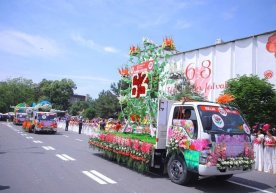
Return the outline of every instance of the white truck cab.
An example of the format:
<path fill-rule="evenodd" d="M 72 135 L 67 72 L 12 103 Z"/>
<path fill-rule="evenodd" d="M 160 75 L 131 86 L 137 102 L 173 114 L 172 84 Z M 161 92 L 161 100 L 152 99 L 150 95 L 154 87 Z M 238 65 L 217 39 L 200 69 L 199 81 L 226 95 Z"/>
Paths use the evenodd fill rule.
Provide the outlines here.
<path fill-rule="evenodd" d="M 157 120 L 157 126 L 155 150 L 152 157 L 151 167 L 159 167 L 163 163 L 171 180 L 176 183 L 181 184 L 186 184 L 192 179 L 199 176 L 217 176 L 224 179 L 230 178 L 234 174 L 251 171 L 253 161 L 253 151 L 250 139 L 250 128 L 240 113 L 236 108 L 209 102 L 177 102 L 160 99 Z M 189 111 L 190 117 L 185 117 L 185 111 Z"/>

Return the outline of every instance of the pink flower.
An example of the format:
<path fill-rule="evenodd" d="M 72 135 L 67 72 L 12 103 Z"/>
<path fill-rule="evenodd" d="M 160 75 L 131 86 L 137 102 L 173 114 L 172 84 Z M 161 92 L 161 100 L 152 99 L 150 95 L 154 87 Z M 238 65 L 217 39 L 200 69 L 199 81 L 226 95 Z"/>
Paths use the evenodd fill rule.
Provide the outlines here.
<path fill-rule="evenodd" d="M 173 135 L 173 128 L 171 126 L 168 130 L 168 136 L 170 139 Z"/>

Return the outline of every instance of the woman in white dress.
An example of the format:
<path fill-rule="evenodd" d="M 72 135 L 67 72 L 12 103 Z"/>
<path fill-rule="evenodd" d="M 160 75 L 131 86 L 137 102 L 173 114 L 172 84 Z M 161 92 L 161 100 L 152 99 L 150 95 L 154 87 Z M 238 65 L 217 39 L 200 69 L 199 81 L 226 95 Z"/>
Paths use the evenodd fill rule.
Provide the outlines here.
<path fill-rule="evenodd" d="M 253 145 L 254 150 L 255 160 L 255 170 L 262 171 L 263 171 L 264 156 L 264 152 L 263 145 L 264 135 L 262 134 L 260 129 L 258 127 L 256 131 L 257 132 L 256 135 L 255 139 L 253 141 L 254 147 Z"/>
<path fill-rule="evenodd" d="M 276 141 L 274 137 L 270 132 L 270 126 L 269 124 L 265 124 L 263 127 L 263 131 L 267 133 L 266 134 L 264 141 L 264 172 L 272 173 L 276 171 L 275 159 L 275 149 Z"/>

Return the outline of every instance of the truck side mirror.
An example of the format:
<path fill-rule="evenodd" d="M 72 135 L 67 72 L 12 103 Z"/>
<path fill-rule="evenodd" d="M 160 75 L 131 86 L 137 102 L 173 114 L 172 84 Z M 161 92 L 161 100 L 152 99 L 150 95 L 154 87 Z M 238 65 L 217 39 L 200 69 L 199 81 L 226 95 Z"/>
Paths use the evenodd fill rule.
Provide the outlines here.
<path fill-rule="evenodd" d="M 212 129 L 212 118 L 209 116 L 203 116 L 203 118 L 202 122 L 204 130 L 208 130 L 208 131 Z"/>

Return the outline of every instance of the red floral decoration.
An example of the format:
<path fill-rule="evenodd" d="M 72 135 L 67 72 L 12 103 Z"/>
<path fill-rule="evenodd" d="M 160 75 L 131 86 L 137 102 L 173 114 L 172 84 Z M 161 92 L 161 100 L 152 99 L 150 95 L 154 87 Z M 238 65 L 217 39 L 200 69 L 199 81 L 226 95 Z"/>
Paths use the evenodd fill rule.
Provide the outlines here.
<path fill-rule="evenodd" d="M 175 50 L 175 45 L 173 39 L 171 38 L 166 37 L 163 41 L 162 46 L 163 49 L 168 50 Z"/>
<path fill-rule="evenodd" d="M 276 33 L 272 34 L 268 39 L 268 43 L 267 41 L 266 47 L 267 51 L 271 53 L 274 53 L 274 57 L 276 58 Z"/>
<path fill-rule="evenodd" d="M 233 101 L 234 100 L 235 100 L 234 96 L 229 94 L 223 94 L 225 95 L 220 95 L 217 100 L 218 103 L 223 104 L 229 103 Z"/>
<path fill-rule="evenodd" d="M 137 46 L 131 46 L 129 51 L 129 55 L 134 56 L 138 55 L 140 52 L 141 52 L 139 47 Z"/>
<path fill-rule="evenodd" d="M 264 73 L 264 77 L 267 79 L 271 79 L 273 76 L 273 71 L 269 70 L 266 70 Z"/>
<path fill-rule="evenodd" d="M 135 121 L 140 122 L 140 116 L 139 115 L 131 114 L 130 117 L 132 121 Z"/>
<path fill-rule="evenodd" d="M 120 68 L 122 69 L 118 69 L 119 74 L 122 76 L 129 76 L 129 70 L 126 68 Z"/>

